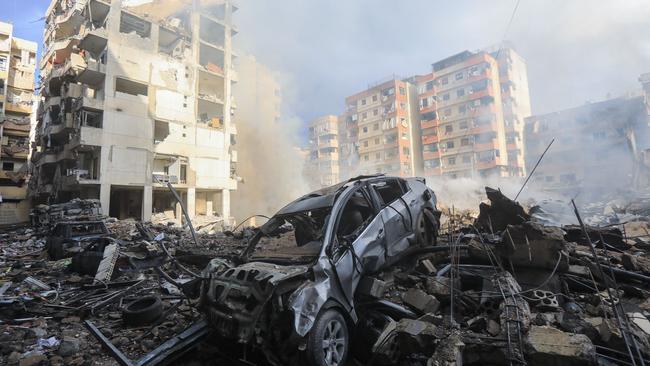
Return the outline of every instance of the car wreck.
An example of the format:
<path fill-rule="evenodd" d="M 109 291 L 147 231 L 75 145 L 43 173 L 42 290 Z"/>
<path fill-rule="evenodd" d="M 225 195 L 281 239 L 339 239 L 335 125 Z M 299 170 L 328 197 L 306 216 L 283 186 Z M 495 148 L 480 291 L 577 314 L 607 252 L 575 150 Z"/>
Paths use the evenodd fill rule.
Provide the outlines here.
<path fill-rule="evenodd" d="M 359 293 L 359 285 L 363 278 L 394 264 L 416 248 L 435 246 L 439 225 L 440 212 L 436 209 L 436 196 L 421 178 L 403 178 L 380 176 L 364 176 L 302 196 L 284 207 L 250 237 L 246 249 L 238 257 L 214 258 L 203 272 L 200 306 L 219 336 L 259 349 L 272 364 L 283 364 L 298 356 L 313 365 L 344 365 L 350 353 L 351 337 L 362 317 L 371 315 L 371 308 L 387 308 L 381 314 L 409 315 L 409 311 L 382 300 L 368 301 L 370 297 Z"/>

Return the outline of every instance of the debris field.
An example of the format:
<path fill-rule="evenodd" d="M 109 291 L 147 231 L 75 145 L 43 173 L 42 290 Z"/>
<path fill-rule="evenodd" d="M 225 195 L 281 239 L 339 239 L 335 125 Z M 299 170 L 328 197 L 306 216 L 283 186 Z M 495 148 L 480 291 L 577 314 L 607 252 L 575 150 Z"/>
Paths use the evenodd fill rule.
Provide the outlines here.
<path fill-rule="evenodd" d="M 582 213 L 579 206 L 563 204 L 563 212 L 553 211 L 554 205 L 541 205 L 526 209 L 494 189 L 485 188 L 489 202 L 482 203 L 475 218 L 464 213 L 448 214 L 439 232 L 436 245 L 418 249 L 388 268 L 363 276 L 356 290 L 355 302 L 371 299 L 389 304 L 396 311 L 379 320 L 361 316 L 355 328 L 348 365 L 639 365 L 650 364 L 650 201 L 638 199 L 631 204 L 591 206 Z M 271 358 L 250 353 L 245 345 L 222 342 L 213 324 L 205 319 L 192 285 L 212 259 L 238 255 L 259 229 L 251 227 L 232 232 L 198 233 L 195 238 L 188 227 L 117 220 L 102 216 L 98 201 L 76 200 L 66 204 L 38 207 L 32 214 L 32 226 L 4 231 L 0 237 L 0 364 L 27 366 L 34 365 L 279 364 Z"/>

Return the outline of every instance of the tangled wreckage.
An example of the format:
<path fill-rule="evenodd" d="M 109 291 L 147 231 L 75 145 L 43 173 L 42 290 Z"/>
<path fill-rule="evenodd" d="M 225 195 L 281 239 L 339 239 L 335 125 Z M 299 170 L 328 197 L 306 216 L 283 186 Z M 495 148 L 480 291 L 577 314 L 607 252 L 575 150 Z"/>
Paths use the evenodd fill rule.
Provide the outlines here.
<path fill-rule="evenodd" d="M 435 195 L 422 180 L 367 175 L 311 193 L 288 204 L 261 226 L 213 234 L 195 233 L 190 223 L 187 228 L 122 221 L 98 216 L 97 205 L 79 200 L 64 207 L 42 208 L 35 214 L 37 226 L 2 234 L 0 301 L 0 362 L 8 364 L 99 365 L 218 364 L 265 365 L 461 365 L 540 365 L 643 365 L 650 362 L 650 231 L 650 200 L 635 200 L 634 205 L 592 213 L 583 220 L 575 204 L 570 207 L 575 219 L 568 223 L 547 204 L 526 209 L 497 190 L 485 188 L 490 203 L 482 203 L 476 217 L 451 210 L 440 213 Z M 595 216 L 607 218 L 607 225 L 592 225 Z"/>

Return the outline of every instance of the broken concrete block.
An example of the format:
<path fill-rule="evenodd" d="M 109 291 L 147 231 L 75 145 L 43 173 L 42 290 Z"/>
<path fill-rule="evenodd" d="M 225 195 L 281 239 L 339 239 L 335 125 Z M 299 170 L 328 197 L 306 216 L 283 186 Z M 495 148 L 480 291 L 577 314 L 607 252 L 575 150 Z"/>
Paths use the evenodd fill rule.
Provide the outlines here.
<path fill-rule="evenodd" d="M 633 323 L 640 329 L 645 333 L 650 336 L 650 321 L 642 314 L 638 312 L 634 312 L 636 313 L 627 313 L 628 319 Z"/>
<path fill-rule="evenodd" d="M 360 279 L 357 289 L 357 294 L 362 295 L 369 296 L 375 298 L 381 298 L 385 292 L 387 288 L 387 283 L 378 279 L 371 277 L 365 276 Z"/>
<path fill-rule="evenodd" d="M 421 272 L 425 274 L 435 274 L 437 271 L 435 267 L 432 262 L 428 259 L 422 259 L 424 260 L 420 260 L 416 269 Z"/>
<path fill-rule="evenodd" d="M 410 353 L 421 352 L 425 349 L 433 349 L 435 342 L 440 336 L 439 332 L 437 327 L 431 323 L 418 320 L 408 319 L 402 319 L 397 324 L 395 330 L 397 337 L 396 339 L 399 345 L 400 351 L 407 354 Z"/>
<path fill-rule="evenodd" d="M 433 296 L 428 294 L 424 291 L 417 289 L 413 288 L 408 290 L 406 294 L 403 296 L 403 300 L 407 305 L 424 313 L 435 313 L 438 309 L 440 305 L 439 301 Z"/>
<path fill-rule="evenodd" d="M 451 290 L 451 286 L 452 282 L 450 278 L 441 276 L 434 277 L 430 277 L 426 279 L 425 284 L 425 288 L 428 293 L 437 297 L 446 297 L 450 296 Z"/>
<path fill-rule="evenodd" d="M 509 225 L 502 235 L 502 241 L 497 247 L 497 251 L 501 256 L 508 257 L 514 266 L 542 268 L 553 270 L 560 259 L 558 270 L 562 271 L 566 271 L 568 267 L 567 243 L 564 238 L 564 234 L 561 228 L 555 227 L 546 227 L 536 223 L 530 222 L 526 222 L 520 225 Z"/>
<path fill-rule="evenodd" d="M 500 324 L 499 323 L 495 321 L 490 319 L 487 324 L 487 331 L 490 335 L 495 336 L 499 334 L 501 330 Z"/>
<path fill-rule="evenodd" d="M 558 366 L 571 365 L 591 365 L 596 363 L 595 348 L 593 344 L 589 338 L 582 334 L 576 334 L 566 333 L 556 328 L 545 326 L 532 326 L 529 331 L 527 339 L 527 345 L 529 349 L 527 360 L 528 358 L 531 364 L 549 364 Z"/>

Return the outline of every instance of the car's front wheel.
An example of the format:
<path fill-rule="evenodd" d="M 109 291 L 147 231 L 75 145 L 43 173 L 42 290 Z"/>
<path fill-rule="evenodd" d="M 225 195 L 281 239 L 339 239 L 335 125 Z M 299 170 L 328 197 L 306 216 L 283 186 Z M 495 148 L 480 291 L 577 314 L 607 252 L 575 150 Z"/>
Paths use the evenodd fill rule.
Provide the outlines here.
<path fill-rule="evenodd" d="M 328 309 L 320 313 L 314 325 L 309 334 L 308 339 L 307 356 L 312 366 L 340 366 L 345 365 L 349 350 L 349 333 L 345 319 L 339 311 L 335 309 Z"/>

